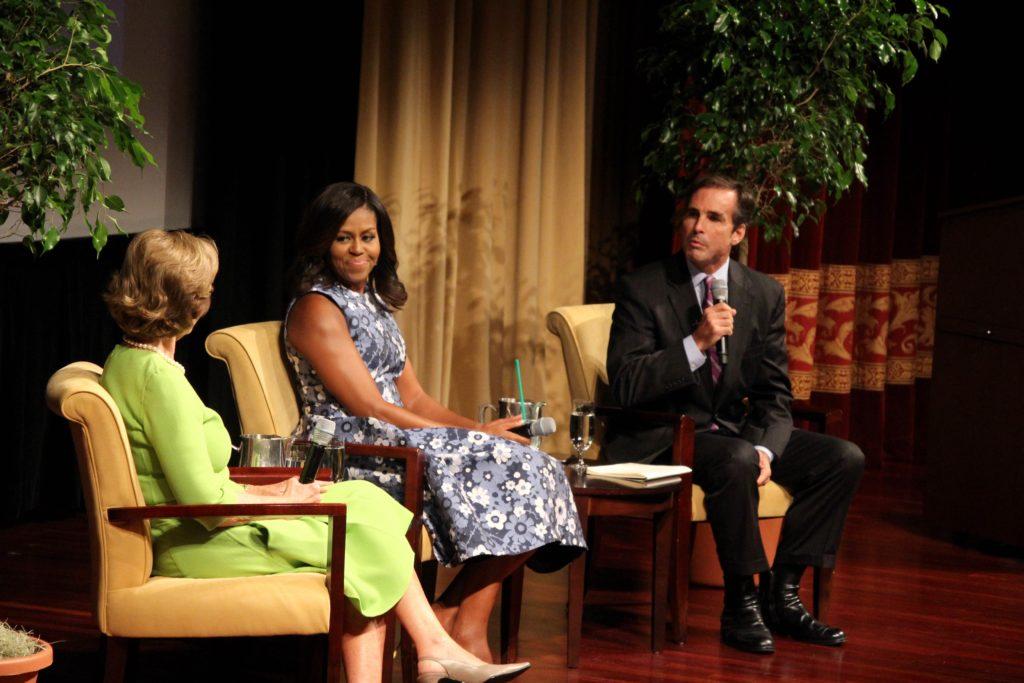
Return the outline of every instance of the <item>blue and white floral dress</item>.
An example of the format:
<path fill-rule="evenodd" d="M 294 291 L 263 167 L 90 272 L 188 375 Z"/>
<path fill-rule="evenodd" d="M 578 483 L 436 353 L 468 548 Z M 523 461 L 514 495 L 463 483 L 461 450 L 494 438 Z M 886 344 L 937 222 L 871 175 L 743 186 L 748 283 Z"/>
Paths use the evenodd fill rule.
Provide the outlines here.
<path fill-rule="evenodd" d="M 313 417 L 322 415 L 336 422 L 336 439 L 354 443 L 418 447 L 426 456 L 424 521 L 433 539 L 435 557 L 446 566 L 457 565 L 474 557 L 513 555 L 537 549 L 529 564 L 538 571 L 553 571 L 565 565 L 586 547 L 571 490 L 560 462 L 540 450 L 477 431 L 451 427 L 402 429 L 377 419 L 354 416 L 326 388 L 308 361 L 286 339 L 285 348 L 298 382 L 302 416 L 295 435 L 308 435 Z M 339 284 L 314 286 L 310 291 L 326 296 L 342 310 L 354 343 L 385 401 L 402 406 L 395 381 L 406 365 L 406 347 L 398 326 L 379 298 L 368 289 L 363 295 Z M 380 458 L 350 458 L 345 471 L 348 478 L 370 480 L 401 500 L 402 463 Z"/>

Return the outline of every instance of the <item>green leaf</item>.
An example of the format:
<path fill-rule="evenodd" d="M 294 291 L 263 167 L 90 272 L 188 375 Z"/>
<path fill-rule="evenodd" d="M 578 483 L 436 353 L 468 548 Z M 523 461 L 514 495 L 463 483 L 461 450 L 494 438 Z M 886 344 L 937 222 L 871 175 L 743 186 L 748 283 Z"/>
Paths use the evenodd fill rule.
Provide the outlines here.
<path fill-rule="evenodd" d="M 109 181 L 111 177 L 111 168 L 109 163 L 104 157 L 96 157 L 99 165 L 99 175 L 101 180 L 105 182 Z"/>
<path fill-rule="evenodd" d="M 93 226 L 92 233 L 92 245 L 97 254 L 97 258 L 107 242 L 108 234 L 106 227 L 101 220 L 97 218 Z"/>
<path fill-rule="evenodd" d="M 904 85 L 910 82 L 914 77 L 918 68 L 918 62 L 911 52 L 909 50 L 904 52 L 904 67 L 902 75 L 902 82 Z"/>
<path fill-rule="evenodd" d="M 938 62 L 942 51 L 942 47 L 938 40 L 932 40 L 929 50 L 929 56 L 934 62 Z"/>
<path fill-rule="evenodd" d="M 50 228 L 46 233 L 42 241 L 42 253 L 46 253 L 55 247 L 60 238 L 60 232 L 55 228 Z"/>
<path fill-rule="evenodd" d="M 863 165 L 860 163 L 855 163 L 853 166 L 855 176 L 862 184 L 867 185 L 867 178 L 864 169 Z"/>
<path fill-rule="evenodd" d="M 38 255 L 36 243 L 31 236 L 26 235 L 22 240 L 22 244 L 34 255 Z"/>
<path fill-rule="evenodd" d="M 124 211 L 125 205 L 122 199 L 116 195 L 109 195 L 104 198 L 103 203 L 108 209 L 119 212 Z"/>
<path fill-rule="evenodd" d="M 32 188 L 30 196 L 31 196 L 31 203 L 40 210 L 42 210 L 47 197 L 46 189 L 41 185 L 37 185 Z"/>
<path fill-rule="evenodd" d="M 132 140 L 130 147 L 130 151 L 134 165 L 135 165 L 141 168 L 147 165 L 156 165 L 155 160 L 150 152 L 137 140 Z"/>

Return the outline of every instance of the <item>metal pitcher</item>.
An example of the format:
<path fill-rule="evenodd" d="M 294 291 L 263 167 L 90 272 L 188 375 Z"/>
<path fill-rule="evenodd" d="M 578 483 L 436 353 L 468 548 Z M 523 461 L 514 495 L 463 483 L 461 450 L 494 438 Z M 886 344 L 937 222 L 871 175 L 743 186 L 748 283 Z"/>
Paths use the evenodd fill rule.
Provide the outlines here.
<path fill-rule="evenodd" d="M 239 467 L 284 467 L 286 459 L 293 441 L 292 437 L 286 437 L 264 434 L 244 434 L 239 437 L 240 445 L 236 447 L 240 454 Z"/>

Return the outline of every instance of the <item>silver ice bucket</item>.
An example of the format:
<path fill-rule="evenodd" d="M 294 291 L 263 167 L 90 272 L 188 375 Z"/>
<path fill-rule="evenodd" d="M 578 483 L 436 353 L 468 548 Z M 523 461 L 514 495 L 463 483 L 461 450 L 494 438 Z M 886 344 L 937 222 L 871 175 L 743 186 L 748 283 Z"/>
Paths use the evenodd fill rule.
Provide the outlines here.
<path fill-rule="evenodd" d="M 239 467 L 284 467 L 290 452 L 293 438 L 274 435 L 260 434 L 244 434 L 239 437 L 241 443 L 237 448 L 240 454 Z"/>

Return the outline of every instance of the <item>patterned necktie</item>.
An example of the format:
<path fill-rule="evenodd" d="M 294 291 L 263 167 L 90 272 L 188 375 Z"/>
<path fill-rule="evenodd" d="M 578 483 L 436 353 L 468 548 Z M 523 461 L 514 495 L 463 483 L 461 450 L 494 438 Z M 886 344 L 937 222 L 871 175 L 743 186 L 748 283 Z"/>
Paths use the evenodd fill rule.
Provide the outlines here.
<path fill-rule="evenodd" d="M 719 380 L 722 372 L 722 365 L 718 353 L 716 344 L 709 348 L 707 353 L 711 366 L 711 373 L 713 385 L 717 386 Z M 705 288 L 705 294 L 704 307 L 706 308 L 714 305 L 713 291 L 712 286 L 714 281 L 713 277 L 709 276 L 704 280 Z"/>

